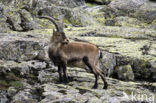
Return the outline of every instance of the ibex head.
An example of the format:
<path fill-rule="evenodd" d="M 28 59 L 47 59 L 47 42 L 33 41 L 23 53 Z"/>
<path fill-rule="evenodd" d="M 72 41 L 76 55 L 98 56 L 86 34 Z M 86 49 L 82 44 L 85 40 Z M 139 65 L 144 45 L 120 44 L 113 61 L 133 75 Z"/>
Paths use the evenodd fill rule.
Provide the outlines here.
<path fill-rule="evenodd" d="M 69 42 L 69 41 L 66 36 L 63 30 L 63 18 L 62 17 L 58 20 L 60 21 L 58 22 L 55 21 L 59 19 L 57 19 L 47 16 L 41 16 L 38 18 L 44 18 L 49 20 L 55 25 L 56 29 L 56 32 L 53 28 L 53 34 L 51 38 L 51 42 L 59 43 L 66 44 Z"/>
<path fill-rule="evenodd" d="M 69 41 L 66 36 L 64 32 L 60 32 L 53 30 L 53 34 L 51 38 L 51 42 L 61 43 L 64 44 L 68 44 Z"/>

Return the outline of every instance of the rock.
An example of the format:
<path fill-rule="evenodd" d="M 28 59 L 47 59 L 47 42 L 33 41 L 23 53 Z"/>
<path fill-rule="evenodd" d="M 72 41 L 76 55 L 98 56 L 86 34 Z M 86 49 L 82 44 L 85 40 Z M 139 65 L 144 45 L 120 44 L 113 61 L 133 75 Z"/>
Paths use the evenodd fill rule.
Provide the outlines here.
<path fill-rule="evenodd" d="M 8 90 L 8 96 L 10 96 L 10 97 L 15 95 L 17 93 L 17 89 L 16 89 L 13 87 L 9 87 Z"/>
<path fill-rule="evenodd" d="M 34 23 L 36 22 L 34 22 L 32 17 L 30 13 L 29 12 L 25 10 L 22 10 L 18 12 L 20 17 L 21 21 L 19 24 L 21 27 L 23 32 L 24 31 L 29 31 L 34 29 L 35 27 L 36 26 L 37 29 L 37 26 L 36 25 L 38 25 Z"/>
<path fill-rule="evenodd" d="M 156 29 L 156 20 L 154 20 L 151 24 L 150 26 L 149 24 L 149 28 Z"/>
<path fill-rule="evenodd" d="M 29 73 L 29 69 L 28 65 L 26 65 L 14 62 L 15 61 L 1 61 L 3 60 L 0 61 L 1 67 L 0 65 L 1 71 L 0 72 L 5 74 L 9 72 L 10 71 L 14 71 L 14 70 L 22 74 L 27 73 L 28 74 Z"/>
<path fill-rule="evenodd" d="M 156 95 L 151 92 L 146 91 L 145 88 L 141 87 L 138 88 L 138 85 L 142 85 L 139 83 L 129 82 L 125 82 L 109 78 L 108 80 L 110 85 L 109 87 L 110 88 L 106 90 L 96 89 L 90 89 L 90 82 L 85 82 L 87 81 L 81 82 L 70 81 L 70 83 L 66 85 L 62 84 L 48 83 L 44 84 L 44 90 L 43 95 L 46 97 L 40 102 L 43 103 L 50 103 L 51 101 L 56 102 L 72 102 L 77 103 L 81 102 L 83 103 L 88 101 L 89 102 L 93 102 L 98 101 L 99 103 L 108 102 L 108 101 L 112 103 L 113 102 L 127 102 L 132 101 L 126 98 L 125 100 L 124 96 L 125 94 L 129 97 L 132 95 L 133 91 L 137 91 L 137 93 L 143 93 L 145 94 Z M 100 79 L 100 85 L 98 85 L 102 88 L 101 82 L 103 82 Z M 93 79 L 95 77 L 89 77 Z M 137 99 L 139 98 L 136 99 L 139 101 L 141 101 Z M 87 74 L 86 72 L 85 74 Z M 80 76 L 79 74 L 78 76 Z M 82 75 L 81 77 L 83 77 Z M 74 85 L 71 85 L 72 84 Z M 80 98 L 82 99 L 79 99 Z"/>
<path fill-rule="evenodd" d="M 33 72 L 33 70 L 37 71 L 38 70 L 39 72 L 39 69 L 43 69 L 46 68 L 46 63 L 44 62 L 35 61 L 31 61 L 19 63 L 12 61 L 4 61 L 0 60 L 0 65 L 1 63 L 0 68 L 1 68 L 0 73 L 5 73 L 3 74 L 10 72 L 20 73 L 20 75 L 23 75 L 28 74 L 32 72 Z"/>
<path fill-rule="evenodd" d="M 103 56 L 102 60 L 99 62 L 102 62 L 101 67 L 104 72 L 105 72 L 108 77 L 112 75 L 114 72 L 114 68 L 116 65 L 116 60 L 115 55 L 112 54 L 107 52 L 102 52 Z"/>
<path fill-rule="evenodd" d="M 26 89 L 26 90 L 18 92 L 12 99 L 12 102 L 15 103 L 37 103 L 37 100 L 33 99 L 33 95 L 32 95 L 30 90 L 28 89 Z"/>
<path fill-rule="evenodd" d="M 156 3 L 150 2 L 147 0 L 128 0 L 124 1 L 120 0 L 113 0 L 110 4 L 110 6 L 111 8 L 120 10 L 120 12 L 124 12 L 124 15 L 128 15 L 127 14 L 132 17 L 134 17 L 142 21 L 147 23 L 151 23 L 154 19 L 155 21 L 156 16 L 155 9 L 156 5 L 154 4 Z"/>
<path fill-rule="evenodd" d="M 5 18 L 7 18 L 6 21 L 7 24 L 8 22 L 8 26 L 11 30 L 15 31 L 19 31 L 17 30 L 21 31 L 22 29 L 20 25 L 19 25 L 21 21 L 20 16 L 16 10 L 15 12 L 15 8 L 11 7 L 5 5 L 4 8 L 4 9 L 3 13 L 2 13 Z"/>
<path fill-rule="evenodd" d="M 20 62 L 20 61 L 29 60 L 35 59 L 35 58 L 38 54 L 41 49 L 42 51 L 42 49 L 44 45 L 44 44 L 39 42 L 38 40 L 34 38 L 35 39 L 31 38 L 25 38 L 14 36 L 0 35 L 1 36 L 0 51 L 0 59 L 7 60 L 12 60 Z"/>
<path fill-rule="evenodd" d="M 1 25 L 0 30 L 1 33 L 5 33 L 11 30 L 8 28 L 8 24 L 6 22 L 6 18 L 1 15 L 0 16 L 0 27 Z"/>
<path fill-rule="evenodd" d="M 46 0 L 49 2 L 56 5 L 56 6 L 60 6 L 65 7 L 73 8 L 81 6 L 85 6 L 85 1 L 83 0 L 77 0 L 79 1 L 75 0 L 59 0 L 61 1 L 55 0 Z"/>
<path fill-rule="evenodd" d="M 119 79 L 128 81 L 129 80 L 134 80 L 134 75 L 133 71 L 131 67 L 131 65 L 126 65 L 124 66 L 120 66 L 115 68 L 115 70 L 117 73 L 117 75 Z"/>
<path fill-rule="evenodd" d="M 119 15 L 116 9 L 111 8 L 108 6 L 105 5 L 101 6 L 91 7 L 85 10 L 89 10 L 87 11 L 90 12 L 90 13 L 96 21 L 102 25 L 112 26 L 116 25 L 115 24 L 114 18 L 118 15 Z"/>
<path fill-rule="evenodd" d="M 156 63 L 154 62 L 152 62 L 151 65 L 152 68 L 150 68 L 150 72 L 152 73 L 152 79 L 156 79 L 156 74 L 155 76 L 156 71 L 155 67 L 156 69 Z"/>
<path fill-rule="evenodd" d="M 1 103 L 5 103 L 9 102 L 9 99 L 7 97 L 7 93 L 4 91 L 0 91 L 0 101 Z"/>
<path fill-rule="evenodd" d="M 119 0 L 115 0 L 111 2 L 110 5 L 112 8 L 120 9 L 121 10 L 126 10 L 124 11 L 128 12 L 131 11 L 129 12 L 136 10 L 142 5 L 144 5 L 142 4 L 146 1 L 140 0 L 136 0 L 138 1 L 134 0 L 121 1 Z"/>
<path fill-rule="evenodd" d="M 90 11 L 91 14 L 94 18 L 96 20 L 103 25 L 113 26 L 120 26 L 121 20 L 123 24 L 121 25 L 129 26 L 133 26 L 133 28 L 136 24 L 136 27 L 148 27 L 148 24 L 151 24 L 155 19 L 156 18 L 155 7 L 156 6 L 155 3 L 151 2 L 150 2 L 147 0 L 129 0 L 125 1 L 119 0 L 112 0 L 109 5 L 103 5 L 99 7 L 99 6 L 94 7 L 90 7 L 90 8 L 94 8 Z M 152 27 L 155 28 L 155 26 L 153 25 L 148 28 Z M 98 7 L 101 9 L 96 9 Z M 125 17 L 125 19 L 122 18 Z M 118 24 L 119 22 L 119 25 Z"/>
<path fill-rule="evenodd" d="M 143 84 L 132 82 L 127 82 L 114 79 L 110 78 L 107 78 L 108 84 L 109 82 L 109 87 L 107 90 L 103 90 L 101 89 L 103 85 L 102 81 L 103 80 L 99 79 L 99 89 L 90 89 L 94 82 L 94 76 L 81 69 L 77 68 L 68 68 L 68 75 L 70 78 L 72 77 L 73 79 L 70 79 L 69 83 L 65 84 L 67 85 L 61 84 L 57 84 L 58 78 L 58 72 L 56 75 L 55 72 L 57 72 L 58 71 L 53 71 L 55 73 L 50 73 L 49 71 L 48 73 L 49 69 L 47 69 L 43 72 L 46 72 L 44 75 L 46 76 L 42 77 L 46 80 L 46 79 L 51 78 L 52 82 L 51 80 L 50 83 L 46 82 L 42 82 L 43 84 L 44 90 L 43 95 L 45 98 L 41 100 L 41 103 L 50 103 L 51 101 L 56 102 L 88 102 L 93 102 L 97 101 L 100 103 L 109 101 L 112 102 L 118 101 L 119 102 L 127 102 L 131 101 L 129 99 L 125 99 L 124 96 L 125 94 L 129 96 L 127 97 L 130 97 L 133 91 L 138 91 L 136 92 L 141 93 L 153 95 L 152 92 L 147 92 L 144 87 L 137 86 L 139 85 L 143 85 Z M 125 66 L 120 66 L 120 68 L 128 68 L 132 70 L 132 69 L 129 64 Z M 76 75 L 75 71 L 79 71 L 78 72 Z M 52 75 L 49 78 L 48 76 L 50 74 Z M 127 71 L 127 72 L 131 73 L 128 71 Z M 132 75 L 133 77 L 135 76 L 133 75 Z M 79 79 L 82 78 L 82 80 Z M 56 79 L 54 78 L 57 77 Z"/>
<path fill-rule="evenodd" d="M 85 7 L 69 8 L 67 7 L 57 6 L 53 4 L 49 4 L 49 2 L 47 1 L 42 1 L 38 2 L 36 9 L 36 10 L 39 14 L 40 15 L 46 15 L 53 16 L 51 15 L 58 17 L 60 15 L 64 15 L 64 23 L 69 24 L 71 24 L 75 26 L 86 26 L 95 24 L 96 22 L 90 15 L 89 13 L 84 10 Z"/>
<path fill-rule="evenodd" d="M 38 76 L 38 80 L 42 83 L 50 82 L 54 82 L 54 81 L 58 80 L 58 73 L 53 73 L 57 71 L 57 68 L 53 66 L 52 68 L 48 68 L 46 71 L 44 70 L 39 71 Z"/>
<path fill-rule="evenodd" d="M 45 62 L 41 62 L 33 60 L 32 61 L 24 62 L 28 64 L 29 68 L 37 70 L 40 70 L 45 69 L 47 64 Z"/>
<path fill-rule="evenodd" d="M 43 20 L 39 20 L 39 19 L 35 17 L 39 14 L 45 13 L 44 14 L 52 16 L 52 15 L 57 16 L 64 14 L 66 14 L 65 17 L 64 21 L 68 24 L 71 24 L 75 26 L 84 26 L 91 25 L 97 22 L 90 17 L 89 13 L 84 10 L 83 10 L 82 6 L 85 6 L 85 2 L 82 0 L 79 1 L 75 0 L 63 0 L 59 1 L 55 0 L 47 0 L 45 1 L 41 0 L 39 1 L 35 0 L 21 1 L 17 1 L 13 0 L 8 2 L 2 1 L 1 4 L 1 9 L 0 9 L 2 17 L 1 22 L 2 20 L 1 25 L 4 29 L 0 30 L 3 32 L 8 32 L 9 30 L 18 31 L 29 31 L 34 29 L 38 29 L 48 27 L 54 27 L 49 24 L 52 24 L 44 20 L 44 24 L 42 24 Z M 9 19 L 7 20 L 6 21 L 6 16 Z M 93 21 L 94 22 L 89 22 L 89 21 Z M 16 3 L 17 2 L 19 3 Z"/>
<path fill-rule="evenodd" d="M 151 73 L 152 75 L 151 69 L 151 65 L 148 61 L 142 60 L 141 61 L 136 59 L 133 64 L 133 70 L 136 78 L 142 79 L 140 78 L 144 79 L 151 78 Z M 137 68 L 137 69 L 136 70 L 136 68 Z M 153 73 L 154 73 L 154 72 L 153 71 Z"/>
<path fill-rule="evenodd" d="M 139 27 L 143 28 L 147 26 L 147 24 L 143 23 L 137 19 L 136 18 L 132 18 L 127 16 L 119 16 L 121 17 L 116 17 L 115 20 L 115 25 L 120 26 L 124 26 L 135 27 L 135 28 Z"/>
<path fill-rule="evenodd" d="M 4 4 L 6 3 L 2 1 L 1 6 L 1 13 L 0 15 L 2 16 L 0 20 L 2 21 L 1 24 L 1 25 L 4 29 L 1 30 L 7 30 L 5 31 L 1 31 L 4 32 L 9 32 L 10 30 L 17 31 L 21 32 L 28 31 L 35 29 L 41 28 L 41 25 L 38 24 L 39 20 L 33 17 L 37 15 L 36 14 L 34 10 L 35 8 L 36 3 L 35 0 L 31 1 L 32 0 L 28 0 L 28 2 L 19 1 L 19 3 L 15 3 L 18 2 L 13 0 L 12 2 L 8 2 L 8 4 Z M 6 27 L 7 29 L 4 28 Z M 11 5 L 8 5 L 9 4 Z M 46 22 L 45 23 L 46 25 Z"/>
<path fill-rule="evenodd" d="M 43 61 L 47 61 L 45 62 L 50 61 L 48 54 L 48 46 L 45 46 L 42 50 L 41 49 L 35 59 Z"/>

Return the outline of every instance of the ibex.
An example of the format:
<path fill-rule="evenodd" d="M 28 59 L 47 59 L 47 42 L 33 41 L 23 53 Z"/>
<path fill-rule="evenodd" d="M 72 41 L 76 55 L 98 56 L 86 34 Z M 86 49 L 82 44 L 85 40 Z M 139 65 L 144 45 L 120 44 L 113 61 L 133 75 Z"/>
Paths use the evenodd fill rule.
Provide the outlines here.
<path fill-rule="evenodd" d="M 56 22 L 56 19 L 53 18 L 48 16 L 41 16 L 38 18 L 44 18 L 50 20 L 55 26 L 57 31 L 53 30 L 53 34 L 51 38 L 48 51 L 49 57 L 56 67 L 57 66 L 58 66 L 59 80 L 61 83 L 64 80 L 65 83 L 67 83 L 67 66 L 70 67 L 78 67 L 90 70 L 94 75 L 95 77 L 95 82 L 93 87 L 94 89 L 98 87 L 98 82 L 99 74 L 102 79 L 104 83 L 104 85 L 103 89 L 107 89 L 108 84 L 107 83 L 105 76 L 103 72 L 99 67 L 99 60 L 101 56 L 101 53 L 99 49 L 94 45 L 90 43 L 84 42 L 69 42 L 63 30 L 63 23 L 61 22 Z M 63 70 L 63 80 L 62 77 L 62 68 Z"/>

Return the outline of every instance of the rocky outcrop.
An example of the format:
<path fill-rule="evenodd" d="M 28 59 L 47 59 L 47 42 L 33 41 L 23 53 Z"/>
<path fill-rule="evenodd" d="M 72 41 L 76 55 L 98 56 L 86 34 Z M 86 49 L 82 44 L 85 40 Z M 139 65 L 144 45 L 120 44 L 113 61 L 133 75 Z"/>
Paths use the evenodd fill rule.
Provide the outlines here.
<path fill-rule="evenodd" d="M 58 77 L 57 68 L 50 64 L 48 59 L 46 62 L 46 54 L 45 52 L 47 47 L 47 43 L 49 36 L 45 36 L 41 37 L 41 35 L 34 34 L 34 33 L 30 35 L 30 33 L 22 35 L 18 33 L 16 34 L 11 34 L 7 35 L 1 34 L 1 43 L 0 47 L 6 46 L 2 49 L 3 53 L 2 52 L 3 58 L 1 55 L 0 68 L 1 68 L 0 73 L 0 77 L 2 78 L 0 82 L 0 86 L 2 90 L 0 99 L 5 103 L 8 102 L 13 102 L 18 103 L 24 101 L 33 103 L 68 102 L 93 102 L 98 101 L 99 103 L 117 100 L 119 102 L 127 102 L 131 101 L 131 96 L 135 90 L 136 96 L 138 93 L 146 95 L 153 98 L 155 97 L 155 83 L 149 85 L 141 82 L 137 83 L 133 82 L 126 82 L 110 78 L 106 78 L 109 83 L 109 87 L 108 90 L 102 90 L 102 80 L 99 81 L 99 89 L 96 90 L 90 89 L 94 82 L 94 77 L 92 74 L 88 73 L 83 69 L 77 68 L 68 68 L 69 82 L 67 85 L 58 83 Z M 128 81 L 129 80 L 143 79 L 146 80 L 155 80 L 155 63 L 150 61 L 151 60 L 144 61 L 140 58 L 141 59 L 134 58 L 132 54 L 128 56 L 124 55 L 127 51 L 123 52 L 117 51 L 117 50 L 113 52 L 111 48 L 115 48 L 113 50 L 117 47 L 107 46 L 112 44 L 110 40 L 104 42 L 104 46 L 102 41 L 100 44 L 96 42 L 96 38 L 100 43 L 98 37 L 94 37 L 94 39 L 90 40 L 91 36 L 96 35 L 95 30 L 89 31 L 93 29 L 82 28 L 87 31 L 80 34 L 77 34 L 77 38 L 84 40 L 93 41 L 103 50 L 107 48 L 108 51 L 103 51 L 103 57 L 101 61 L 102 62 L 101 66 L 104 71 L 109 75 L 119 79 Z M 82 31 L 80 30 L 82 29 L 74 28 L 71 30 L 66 29 L 67 37 L 72 32 Z M 128 41 L 130 43 L 135 41 L 129 41 L 129 39 L 124 39 L 125 41 L 124 43 Z M 14 55 L 17 53 L 21 53 L 25 58 L 19 55 Z M 10 56 L 4 55 L 3 54 L 10 52 Z M 145 99 L 141 100 L 135 100 L 138 101 L 148 101 Z M 27 53 L 34 54 L 35 51 L 35 55 L 27 55 Z M 83 39 L 81 38 L 82 34 L 88 36 L 83 36 Z M 119 42 L 122 43 L 122 39 L 117 38 L 121 41 Z M 129 97 L 129 99 L 125 98 L 125 95 Z M 70 36 L 72 40 L 74 37 Z M 90 32 L 93 35 L 89 35 Z M 12 59 L 14 56 L 16 59 Z M 118 42 L 112 41 L 114 43 Z M 106 37 L 102 37 L 103 39 Z M 82 98 L 81 100 L 78 98 Z"/>
<path fill-rule="evenodd" d="M 113 0 L 107 5 L 106 5 L 94 7 L 94 9 L 89 9 L 92 16 L 103 25 L 112 26 L 130 26 L 135 27 L 133 26 L 144 28 L 144 27 L 151 28 L 156 28 L 154 27 L 156 26 L 151 23 L 154 22 L 156 17 L 155 12 L 155 6 L 156 6 L 154 2 L 147 0 L 125 0 L 127 1 L 119 0 Z"/>
<path fill-rule="evenodd" d="M 156 84 L 154 83 L 150 85 L 146 83 L 125 82 L 110 78 L 107 78 L 108 84 L 109 82 L 109 86 L 108 90 L 105 90 L 101 89 L 103 84 L 101 79 L 100 81 L 99 79 L 99 89 L 90 89 L 94 82 L 94 75 L 88 73 L 84 70 L 79 68 L 68 68 L 69 82 L 67 85 L 58 83 L 58 75 L 57 70 L 54 66 L 47 67 L 44 62 L 34 61 L 25 62 L 19 63 L 7 61 L 1 61 L 0 64 L 4 63 L 6 65 L 1 65 L 0 69 L 1 68 L 5 68 L 6 71 L 9 67 L 10 69 L 5 74 L 3 78 L 0 83 L 0 86 L 3 91 L 0 91 L 0 98 L 1 102 L 6 103 L 8 102 L 13 103 L 19 103 L 24 101 L 30 103 L 28 102 L 35 103 L 41 103 L 62 102 L 75 102 L 83 102 L 81 103 L 90 102 L 96 102 L 100 103 L 107 102 L 130 102 L 132 98 L 131 99 L 131 95 L 135 94 L 136 95 L 145 95 L 149 96 L 147 98 L 153 98 L 151 99 L 146 99 L 146 98 L 140 99 L 136 97 L 136 99 L 132 101 L 146 102 L 153 101 L 155 97 L 155 88 Z M 27 69 L 28 70 L 24 72 L 22 71 Z M 1 71 L 1 73 L 4 72 L 5 71 Z"/>
<path fill-rule="evenodd" d="M 99 23 L 103 24 L 101 25 L 116 26 L 131 26 L 142 27 L 155 28 L 154 19 L 155 21 L 155 4 L 152 2 L 148 0 L 137 0 L 139 1 L 129 0 L 125 1 L 119 0 L 97 0 L 97 2 L 104 2 L 106 5 L 99 7 L 99 6 L 91 8 L 92 7 L 86 6 L 85 2 L 81 0 L 80 1 L 72 0 L 71 1 L 67 0 L 63 0 L 59 1 L 55 0 L 49 0 L 43 1 L 45 0 L 35 1 L 37 0 L 20 1 L 16 3 L 18 1 L 11 0 L 13 1 L 1 1 L 1 24 L 4 29 L 1 30 L 1 32 L 6 32 L 11 30 L 9 29 L 16 31 L 29 31 L 35 29 L 47 27 L 50 27 L 49 22 L 41 20 L 40 20 L 35 16 L 40 15 L 48 15 L 58 17 L 58 16 L 63 14 L 64 16 L 64 21 L 66 25 L 67 26 L 71 26 L 71 23 L 74 26 L 89 26 L 96 25 Z M 124 18 L 123 16 L 128 16 Z M 18 12 L 20 11 L 21 13 Z M 150 24 L 152 25 L 147 25 Z"/>
<path fill-rule="evenodd" d="M 49 1 L 41 1 L 39 2 L 38 3 L 36 9 L 37 12 L 38 10 L 39 15 L 51 15 L 49 16 L 53 15 L 56 16 L 56 17 L 60 15 L 64 15 L 64 22 L 67 24 L 72 24 L 74 26 L 85 26 L 92 25 L 97 22 L 92 18 L 91 16 L 90 18 L 90 14 L 83 9 L 85 8 L 84 5 L 79 6 L 75 7 L 70 7 L 70 3 L 69 2 L 69 7 L 66 6 L 64 7 L 60 1 L 59 0 L 58 5 L 52 4 L 54 3 L 49 3 Z M 67 3 L 64 3 L 65 1 L 63 2 L 64 4 L 64 5 Z"/>
<path fill-rule="evenodd" d="M 1 39 L 0 46 L 0 59 L 3 60 L 11 60 L 20 62 L 21 61 L 25 61 L 32 60 L 36 58 L 40 50 L 44 49 L 42 48 L 47 44 L 42 42 L 41 43 L 41 39 L 39 40 L 35 39 L 31 37 L 28 36 L 30 35 L 25 36 L 25 38 L 18 36 L 0 35 Z"/>
<path fill-rule="evenodd" d="M 96 103 L 94 102 L 102 103 L 107 102 L 111 103 L 130 102 L 155 102 L 156 100 L 156 49 L 156 32 L 155 7 L 155 3 L 150 0 L 129 0 L 125 1 L 121 0 L 89 0 L 86 4 L 84 0 L 26 0 L 1 0 L 0 3 L 0 54 L 0 102 L 5 103 L 40 103 L 63 102 L 67 103 L 71 102 L 74 103 Z M 103 84 L 101 78 L 99 81 L 99 89 L 90 89 L 94 82 L 94 75 L 87 73 L 84 69 L 76 68 L 68 68 L 69 83 L 65 84 L 58 82 L 58 77 L 57 68 L 50 61 L 47 54 L 48 44 L 54 25 L 47 20 L 41 20 L 36 17 L 39 15 L 47 15 L 57 17 L 63 14 L 65 15 L 64 22 L 65 32 L 70 41 L 76 40 L 79 41 L 86 41 L 94 44 L 98 46 L 102 52 L 103 56 L 99 63 L 101 68 L 107 76 L 106 78 L 110 87 L 106 90 L 101 89 Z M 136 96 L 136 99 L 132 96 Z"/>
<path fill-rule="evenodd" d="M 19 1 L 13 0 L 9 1 L 1 1 L 0 4 L 0 16 L 1 16 L 0 20 L 2 21 L 1 23 L 2 29 L 1 27 L 1 32 L 9 32 L 10 30 L 15 31 L 24 32 L 36 29 L 48 27 L 49 27 L 53 26 L 48 24 L 50 23 L 45 20 L 40 20 L 36 17 L 39 15 L 46 15 L 58 17 L 60 15 L 64 15 L 64 22 L 68 25 L 72 24 L 74 26 L 86 26 L 95 24 L 97 22 L 92 18 L 91 18 L 90 14 L 84 10 L 85 6 L 86 5 L 84 1 L 80 0 L 81 1 L 73 0 L 50 0 L 39 0 L 41 1 L 33 0 L 23 1 L 17 0 Z"/>

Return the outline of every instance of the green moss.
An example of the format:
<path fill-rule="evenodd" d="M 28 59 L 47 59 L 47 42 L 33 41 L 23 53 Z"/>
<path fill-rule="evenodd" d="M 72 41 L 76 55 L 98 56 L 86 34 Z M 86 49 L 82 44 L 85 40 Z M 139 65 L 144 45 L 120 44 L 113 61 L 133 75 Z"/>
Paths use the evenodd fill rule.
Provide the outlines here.
<path fill-rule="evenodd" d="M 3 86 L 8 86 L 8 83 L 4 80 L 0 80 L 0 85 Z"/>
<path fill-rule="evenodd" d="M 67 24 L 72 24 L 66 19 L 64 19 L 64 23 Z"/>
<path fill-rule="evenodd" d="M 98 6 L 96 4 L 90 3 L 86 3 L 87 6 L 92 6 L 90 7 Z"/>
<path fill-rule="evenodd" d="M 103 17 L 95 19 L 100 23 L 106 24 L 105 23 L 106 19 Z"/>
<path fill-rule="evenodd" d="M 8 80 L 21 80 L 16 76 L 15 75 L 15 74 L 11 72 L 9 72 L 6 77 Z"/>
<path fill-rule="evenodd" d="M 130 94 L 135 91 L 128 89 L 127 89 L 123 91 L 128 95 L 132 95 Z"/>
<path fill-rule="evenodd" d="M 40 26 L 47 29 L 50 28 L 48 29 L 52 28 L 56 28 L 55 27 L 49 20 L 44 19 L 40 19 L 40 23 L 38 24 L 42 25 Z"/>
<path fill-rule="evenodd" d="M 28 74 L 28 77 L 32 78 L 36 78 L 36 76 L 32 74 Z"/>
<path fill-rule="evenodd" d="M 57 87 L 62 88 L 68 88 L 68 86 L 63 84 L 57 84 Z"/>
<path fill-rule="evenodd" d="M 77 25 L 82 26 L 83 25 L 79 20 L 73 19 L 69 19 L 68 21 L 74 25 Z"/>
<path fill-rule="evenodd" d="M 9 16 L 13 16 L 13 11 L 9 11 L 8 14 Z"/>
<path fill-rule="evenodd" d="M 14 88 L 19 88 L 23 87 L 23 83 L 20 81 L 12 81 L 8 84 L 11 86 L 16 87 Z"/>
<path fill-rule="evenodd" d="M 114 20 L 112 19 L 114 19 L 114 15 L 112 14 L 110 14 L 110 19 Z"/>
<path fill-rule="evenodd" d="M 127 17 L 121 17 L 123 16 L 115 18 L 116 20 L 115 25 L 118 26 L 116 25 L 124 26 L 133 27 L 137 28 L 144 27 L 148 26 L 146 23 L 142 22 L 135 18 Z"/>
<path fill-rule="evenodd" d="M 37 15 L 37 11 L 33 10 L 31 12 L 32 15 Z"/>
<path fill-rule="evenodd" d="M 7 90 L 9 86 L 8 83 L 4 80 L 0 80 L 0 89 L 3 90 Z"/>
<path fill-rule="evenodd" d="M 0 89 L 7 90 L 9 88 L 7 87 L 13 86 L 11 87 L 19 88 L 23 87 L 23 83 L 20 81 L 12 81 L 4 80 L 0 80 Z"/>

